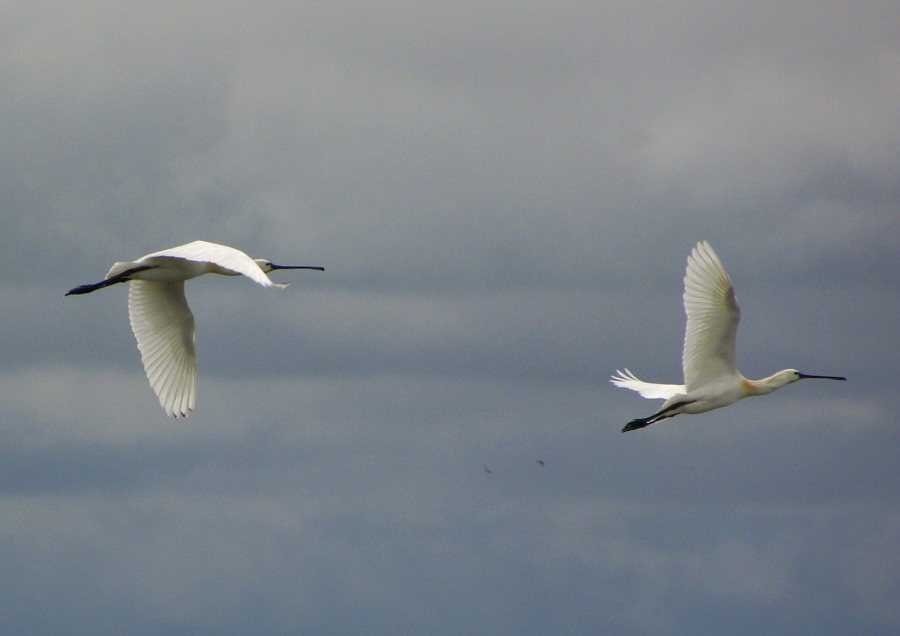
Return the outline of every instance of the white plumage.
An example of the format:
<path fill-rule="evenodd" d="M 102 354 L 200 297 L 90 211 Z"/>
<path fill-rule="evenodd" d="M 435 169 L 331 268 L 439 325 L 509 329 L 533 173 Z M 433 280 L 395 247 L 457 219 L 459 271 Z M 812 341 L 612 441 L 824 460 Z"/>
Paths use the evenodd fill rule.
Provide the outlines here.
<path fill-rule="evenodd" d="M 623 428 L 624 433 L 682 413 L 695 414 L 727 406 L 744 397 L 766 394 L 795 381 L 812 378 L 845 380 L 845 377 L 802 374 L 793 369 L 786 369 L 762 380 L 752 381 L 743 377 L 737 369 L 735 359 L 735 340 L 741 314 L 731 282 L 716 254 L 706 241 L 700 241 L 689 256 L 684 283 L 685 289 L 683 297 L 687 320 L 683 352 L 683 365 L 684 385 L 658 384 L 641 381 L 627 369 L 612 376 L 611 382 L 617 386 L 635 391 L 645 398 L 667 400 L 659 411 L 647 418 L 637 418 Z"/>
<path fill-rule="evenodd" d="M 196 384 L 196 360 L 194 319 L 184 294 L 184 281 L 208 273 L 214 273 L 231 276 L 243 275 L 265 287 L 285 288 L 287 284 L 272 283 L 266 273 L 279 269 L 310 269 L 325 271 L 319 266 L 279 266 L 262 259 L 252 259 L 241 251 L 231 247 L 204 241 L 195 242 L 149 254 L 135 261 L 115 263 L 104 280 L 99 283 L 79 286 L 69 291 L 66 295 L 84 294 L 118 283 L 131 282 L 128 302 L 130 322 L 137 341 L 148 379 L 168 417 L 185 417 L 195 406 Z"/>
<path fill-rule="evenodd" d="M 189 411 L 195 409 L 196 381 L 196 359 L 194 318 L 186 300 L 183 281 L 162 282 L 158 281 L 132 280 L 129 291 L 128 304 L 131 327 L 136 338 L 148 379 L 162 406 L 169 416 L 186 416 Z"/>

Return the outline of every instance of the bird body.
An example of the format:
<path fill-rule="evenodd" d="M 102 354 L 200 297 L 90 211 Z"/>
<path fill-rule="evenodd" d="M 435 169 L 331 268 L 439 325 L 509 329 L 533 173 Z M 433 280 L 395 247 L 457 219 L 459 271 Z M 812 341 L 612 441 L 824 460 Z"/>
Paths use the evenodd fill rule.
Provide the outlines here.
<path fill-rule="evenodd" d="M 265 287 L 284 287 L 288 285 L 273 283 L 266 274 L 274 269 L 292 269 L 296 267 L 275 266 L 262 259 L 252 259 L 243 252 L 228 246 L 198 240 L 184 245 L 152 253 L 132 262 L 118 262 L 114 264 L 105 278 L 109 281 L 130 271 L 129 280 L 169 281 L 186 280 L 208 273 L 214 273 L 231 276 L 244 275 Z M 266 269 L 267 263 L 271 268 Z"/>
<path fill-rule="evenodd" d="M 767 394 L 784 386 L 802 379 L 814 378 L 840 380 L 845 377 L 808 375 L 787 368 L 759 381 L 747 380 L 737 369 L 735 361 L 735 342 L 737 329 L 741 314 L 731 282 L 715 253 L 706 241 L 700 241 L 688 258 L 683 300 L 687 317 L 683 355 L 684 385 L 648 383 L 640 380 L 626 368 L 612 377 L 610 381 L 618 387 L 632 389 L 647 399 L 665 399 L 662 409 L 647 418 L 637 418 L 623 428 L 624 433 L 682 413 L 697 414 L 728 406 L 745 397 Z"/>
<path fill-rule="evenodd" d="M 135 261 L 115 263 L 103 281 L 74 288 L 65 295 L 86 294 L 114 284 L 130 282 L 128 306 L 131 324 L 149 381 L 169 417 L 185 417 L 195 406 L 196 382 L 196 361 L 194 319 L 184 294 L 184 281 L 209 273 L 231 276 L 243 275 L 265 287 L 285 288 L 287 284 L 274 283 L 267 276 L 268 272 L 280 269 L 310 269 L 325 271 L 319 266 L 279 266 L 263 259 L 252 259 L 241 251 L 231 247 L 204 241 L 195 242 L 149 254 Z"/>

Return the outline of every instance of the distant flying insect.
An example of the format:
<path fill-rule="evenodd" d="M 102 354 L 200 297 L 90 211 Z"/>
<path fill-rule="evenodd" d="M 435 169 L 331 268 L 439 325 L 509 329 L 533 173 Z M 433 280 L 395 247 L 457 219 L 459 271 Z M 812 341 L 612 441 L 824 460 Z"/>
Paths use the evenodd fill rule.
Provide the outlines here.
<path fill-rule="evenodd" d="M 184 281 L 209 273 L 231 276 L 244 275 L 265 287 L 285 288 L 287 284 L 273 283 L 267 276 L 268 272 L 284 269 L 308 269 L 324 271 L 322 267 L 276 265 L 263 259 L 253 259 L 235 248 L 199 240 L 188 244 L 149 254 L 134 262 L 116 262 L 102 282 L 75 287 L 65 295 L 85 294 L 119 283 L 131 282 L 128 302 L 130 321 L 149 381 L 169 417 L 186 417 L 195 404 L 196 361 L 194 319 L 184 294 Z"/>
<path fill-rule="evenodd" d="M 687 318 L 683 355 L 684 385 L 656 384 L 641 381 L 626 368 L 610 380 L 616 386 L 633 390 L 646 399 L 666 399 L 661 409 L 647 418 L 637 418 L 625 425 L 623 432 L 638 429 L 682 413 L 697 414 L 727 406 L 745 397 L 768 394 L 788 384 L 804 379 L 846 380 L 846 377 L 803 374 L 793 369 L 782 370 L 769 377 L 756 381 L 746 379 L 737 370 L 735 360 L 735 339 L 740 316 L 740 311 L 731 282 L 715 253 L 706 241 L 700 241 L 688 258 L 683 299 Z"/>

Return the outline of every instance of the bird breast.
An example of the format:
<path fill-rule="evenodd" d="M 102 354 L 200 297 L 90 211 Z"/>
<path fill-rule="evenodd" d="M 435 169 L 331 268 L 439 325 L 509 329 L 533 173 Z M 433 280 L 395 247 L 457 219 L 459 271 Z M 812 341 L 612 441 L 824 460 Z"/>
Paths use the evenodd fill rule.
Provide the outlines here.
<path fill-rule="evenodd" d="M 695 400 L 679 411 L 688 414 L 697 414 L 731 405 L 737 401 L 752 394 L 748 387 L 748 382 L 742 377 L 728 378 L 697 390 L 688 394 L 687 399 Z"/>

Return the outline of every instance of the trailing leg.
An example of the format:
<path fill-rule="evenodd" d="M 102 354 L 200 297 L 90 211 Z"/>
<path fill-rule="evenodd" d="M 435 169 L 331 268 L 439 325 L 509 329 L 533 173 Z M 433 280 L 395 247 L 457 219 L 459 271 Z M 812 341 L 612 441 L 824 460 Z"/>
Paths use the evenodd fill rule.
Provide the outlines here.
<path fill-rule="evenodd" d="M 637 418 L 626 424 L 622 431 L 625 432 L 642 428 L 667 418 L 673 417 L 678 414 L 677 409 L 693 402 L 697 400 L 683 400 L 670 405 L 666 407 L 654 414 L 646 418 Z"/>
<path fill-rule="evenodd" d="M 130 279 L 129 277 L 135 273 L 156 267 L 155 265 L 144 265 L 129 269 L 117 275 L 94 284 L 89 284 L 81 285 L 68 291 L 65 295 L 74 295 L 90 293 L 99 289 L 120 283 L 128 282 Z"/>

